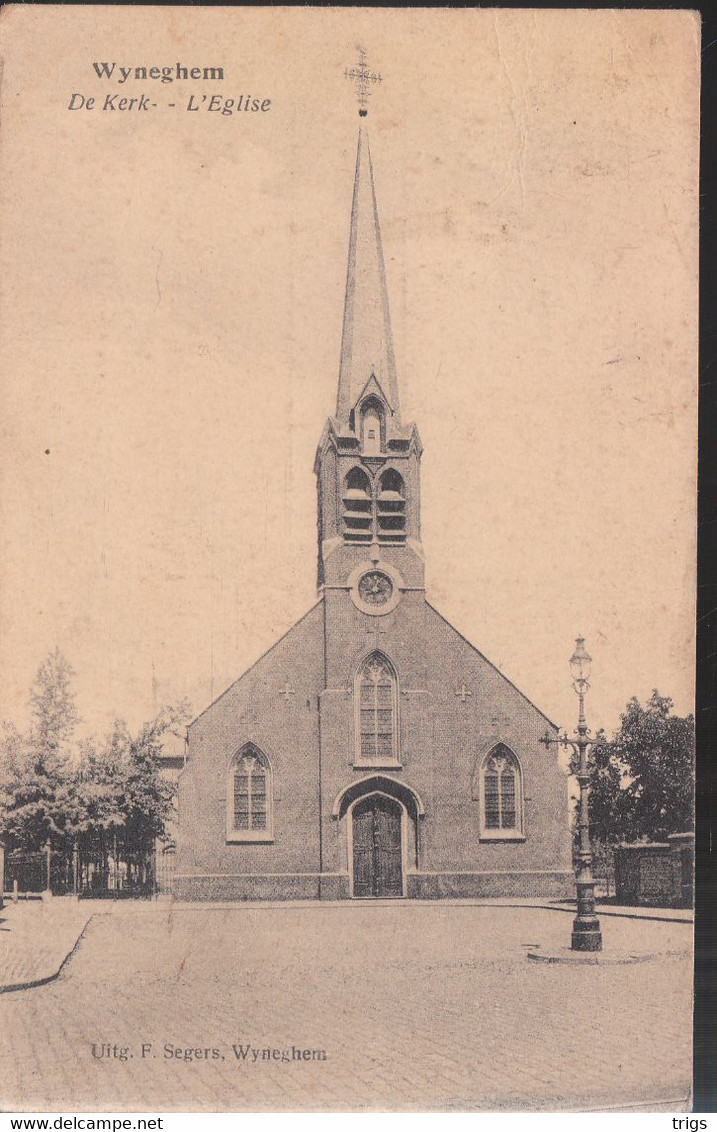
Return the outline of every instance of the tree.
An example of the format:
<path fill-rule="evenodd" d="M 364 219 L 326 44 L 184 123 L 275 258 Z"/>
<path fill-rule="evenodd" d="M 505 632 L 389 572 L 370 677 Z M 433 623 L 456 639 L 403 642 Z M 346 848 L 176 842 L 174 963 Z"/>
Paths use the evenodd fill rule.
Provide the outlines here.
<path fill-rule="evenodd" d="M 627 767 L 629 779 L 626 788 L 632 836 L 662 840 L 670 834 L 694 828 L 694 719 L 692 715 L 683 718 L 671 714 L 673 702 L 655 690 L 644 708 L 636 698 L 631 699 L 622 718 L 618 737 L 620 758 Z"/>
<path fill-rule="evenodd" d="M 11 724 L 5 724 L 0 737 L 0 829 L 8 849 L 34 853 L 50 844 L 54 873 L 65 875 L 62 883 L 72 887 L 77 848 L 86 861 L 92 861 L 92 874 L 106 884 L 111 858 L 119 875 L 120 858 L 127 873 L 146 881 L 155 839 L 162 837 L 172 809 L 175 787 L 161 775 L 159 757 L 166 732 L 181 728 L 190 714 L 186 701 L 163 709 L 134 735 L 121 720 L 104 739 L 86 738 L 78 746 L 75 758 L 73 743 L 78 718 L 71 682 L 74 670 L 56 648 L 39 667 L 30 695 L 31 723 L 25 735 Z"/>
<path fill-rule="evenodd" d="M 101 749 L 95 748 L 87 764 L 89 782 L 101 783 L 105 789 L 102 798 L 105 814 L 101 824 L 122 829 L 125 841 L 137 847 L 150 847 L 155 839 L 164 835 L 165 825 L 171 814 L 175 793 L 175 786 L 161 775 L 159 758 L 166 733 L 182 728 L 190 714 L 186 700 L 177 705 L 164 707 L 152 721 L 145 723 L 136 735 L 132 735 L 123 721 L 116 721 L 112 732 Z"/>
<path fill-rule="evenodd" d="M 145 724 L 134 736 L 123 721 L 117 719 L 112 730 L 102 742 L 91 738 L 84 743 L 73 796 L 78 801 L 73 829 L 80 852 L 81 867 L 89 869 L 90 883 L 100 890 L 107 889 L 112 869 L 117 877 L 121 868 L 126 869 L 124 886 L 145 885 L 150 878 L 149 863 L 155 841 L 164 835 L 166 823 L 172 812 L 176 786 L 164 778 L 160 772 L 159 756 L 166 733 L 182 727 L 189 715 L 188 703 L 183 702 L 178 705 L 163 708 L 153 720 Z"/>
<path fill-rule="evenodd" d="M 71 680 L 75 672 L 57 647 L 41 665 L 36 675 L 29 699 L 33 714 L 31 737 L 37 750 L 46 754 L 59 751 L 64 743 L 70 739 L 79 720 L 75 706 L 75 695 L 71 687 Z"/>
<path fill-rule="evenodd" d="M 639 839 L 662 840 L 670 834 L 691 829 L 693 824 L 694 760 L 694 721 L 691 715 L 683 718 L 672 714 L 673 701 L 654 690 L 644 707 L 635 696 L 628 702 L 619 727 L 610 741 L 601 731 L 591 751 L 590 766 L 590 816 L 591 838 L 597 844 L 610 845 Z"/>
<path fill-rule="evenodd" d="M 71 687 L 73 670 L 59 650 L 55 649 L 39 667 L 29 698 L 33 718 L 28 733 L 23 736 L 13 725 L 6 725 L 2 741 L 2 761 L 0 771 L 0 826 L 10 849 L 39 850 L 47 843 L 56 848 L 64 848 L 67 842 L 66 815 L 72 773 L 68 769 L 70 754 L 69 744 L 79 719 L 75 707 L 75 697 Z"/>
<path fill-rule="evenodd" d="M 624 788 L 624 768 L 616 756 L 614 742 L 609 740 L 603 731 L 599 731 L 594 746 L 590 749 L 590 786 L 589 809 L 591 841 L 607 845 L 624 837 L 626 827 L 626 807 L 627 799 Z M 578 770 L 575 764 L 572 768 L 574 773 Z"/>

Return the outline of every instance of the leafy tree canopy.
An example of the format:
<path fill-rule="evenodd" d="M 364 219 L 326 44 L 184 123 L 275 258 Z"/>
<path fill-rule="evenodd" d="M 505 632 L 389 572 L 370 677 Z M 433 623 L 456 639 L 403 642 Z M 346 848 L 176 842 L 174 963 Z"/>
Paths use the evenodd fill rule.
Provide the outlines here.
<path fill-rule="evenodd" d="M 0 801 L 1 827 L 10 848 L 41 849 L 47 842 L 56 843 L 62 840 L 64 827 L 63 800 L 73 772 L 69 762 L 69 743 L 79 719 L 75 707 L 75 698 L 71 687 L 72 669 L 57 648 L 40 666 L 30 693 L 31 723 L 27 734 L 23 735 L 12 724 L 6 724 L 2 738 L 2 759 L 0 765 Z"/>
<path fill-rule="evenodd" d="M 622 713 L 620 726 L 610 740 L 602 731 L 591 751 L 590 802 L 591 839 L 608 844 L 645 839 L 660 841 L 672 833 L 693 829 L 694 763 L 694 717 L 673 715 L 673 701 L 655 690 L 645 705 L 633 696 Z"/>
<path fill-rule="evenodd" d="M 166 733 L 182 728 L 190 715 L 187 702 L 164 708 L 134 735 L 122 721 L 116 721 L 111 732 L 104 739 L 90 738 L 81 743 L 79 758 L 71 758 L 73 736 L 79 720 L 71 684 L 73 669 L 57 649 L 40 666 L 30 694 L 31 724 L 25 735 L 11 724 L 6 724 L 0 737 L 0 831 L 9 849 L 40 850 L 48 843 L 57 851 L 66 852 L 78 840 L 119 835 L 135 848 L 150 847 L 156 837 L 161 837 L 173 806 L 175 787 L 161 775 L 159 757 Z"/>

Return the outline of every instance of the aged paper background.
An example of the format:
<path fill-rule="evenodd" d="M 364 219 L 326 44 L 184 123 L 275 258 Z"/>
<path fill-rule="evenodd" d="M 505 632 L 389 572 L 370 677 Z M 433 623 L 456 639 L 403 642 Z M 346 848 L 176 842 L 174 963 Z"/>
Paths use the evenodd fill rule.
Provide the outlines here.
<path fill-rule="evenodd" d="M 373 96 L 369 121 L 399 375 L 406 418 L 417 420 L 423 441 L 423 516 L 429 598 L 554 720 L 571 724 L 576 710 L 566 664 L 577 633 L 585 635 L 595 660 L 590 723 L 612 729 L 629 696 L 670 695 L 683 715 L 692 709 L 694 632 L 699 24 L 694 13 L 661 11 L 481 11 L 10 7 L 2 11 L 2 449 L 1 716 L 23 724 L 28 686 L 43 656 L 58 644 L 74 667 L 84 728 L 104 729 L 117 714 L 136 725 L 163 703 L 187 695 L 198 712 L 304 613 L 316 597 L 314 447 L 335 400 L 357 121 L 354 94 L 343 73 L 361 42 L 384 80 Z M 127 82 L 122 95 L 148 90 L 157 107 L 148 112 L 104 112 L 100 106 L 114 85 L 96 77 L 93 60 L 129 66 L 222 66 L 222 84 Z M 192 89 L 272 99 L 265 114 L 188 113 L 183 107 Z M 99 100 L 94 111 L 67 109 L 74 92 Z"/>
<path fill-rule="evenodd" d="M 424 443 L 423 509 L 429 592 L 450 619 L 556 720 L 571 719 L 575 709 L 565 667 L 576 632 L 588 637 L 595 659 L 592 717 L 610 728 L 630 695 L 648 696 L 655 685 L 684 712 L 691 708 L 693 653 L 698 91 L 698 22 L 691 13 L 641 12 L 187 10 L 10 7 L 3 12 L 3 493 L 2 716 L 17 717 L 40 659 L 57 642 L 72 660 L 88 725 L 103 725 L 117 712 L 141 720 L 161 701 L 187 694 L 198 711 L 310 606 L 315 593 L 315 445 L 335 398 L 357 119 L 352 90 L 342 75 L 361 40 L 384 77 L 370 123 L 398 365 L 406 415 L 418 421 Z M 223 94 L 271 97 L 268 114 L 231 116 L 183 111 L 189 84 L 151 84 L 161 106 L 142 115 L 67 110 L 72 93 L 106 94 L 91 62 L 171 65 L 224 65 Z"/>

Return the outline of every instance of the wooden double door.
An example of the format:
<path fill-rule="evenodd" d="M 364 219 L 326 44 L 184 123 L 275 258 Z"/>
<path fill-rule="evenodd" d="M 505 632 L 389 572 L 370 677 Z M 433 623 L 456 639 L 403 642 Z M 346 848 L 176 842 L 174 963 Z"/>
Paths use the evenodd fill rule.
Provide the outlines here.
<path fill-rule="evenodd" d="M 403 897 L 402 820 L 403 810 L 399 803 L 385 795 L 373 794 L 357 803 L 353 809 L 353 849 L 354 897 Z"/>

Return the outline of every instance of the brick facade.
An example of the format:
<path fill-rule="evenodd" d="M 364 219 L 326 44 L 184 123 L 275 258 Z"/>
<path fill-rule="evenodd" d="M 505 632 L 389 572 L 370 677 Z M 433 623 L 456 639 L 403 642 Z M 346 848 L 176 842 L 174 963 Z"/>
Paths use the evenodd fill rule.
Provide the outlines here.
<path fill-rule="evenodd" d="M 187 764 L 180 777 L 175 896 L 185 899 L 332 899 L 365 896 L 441 897 L 566 895 L 572 890 L 567 783 L 553 746 L 546 752 L 538 740 L 552 724 L 428 603 L 425 591 L 420 504 L 421 441 L 415 424 L 401 419 L 379 228 L 367 134 L 359 136 L 336 418 L 328 419 L 317 450 L 319 603 L 189 727 Z"/>
<path fill-rule="evenodd" d="M 422 595 L 406 594 L 379 635 L 381 650 L 393 663 L 399 676 L 400 766 L 379 768 L 356 765 L 354 679 L 356 667 L 375 641 L 374 618 L 354 608 L 347 593 L 331 591 L 268 653 L 189 727 L 189 762 L 180 777 L 178 853 L 174 892 L 179 899 L 276 899 L 341 898 L 351 896 L 352 862 L 347 813 L 341 811 L 341 796 L 353 784 L 365 782 L 367 792 L 393 793 L 405 813 L 404 846 L 405 894 L 410 897 L 568 895 L 572 887 L 566 778 L 553 747 L 548 752 L 537 742 L 550 723 L 529 701 L 429 605 Z M 232 759 L 246 744 L 254 744 L 270 762 L 273 788 L 273 841 L 232 843 L 227 838 Z M 492 840 L 481 838 L 479 775 L 483 759 L 500 741 L 520 760 L 523 815 L 521 837 Z"/>

